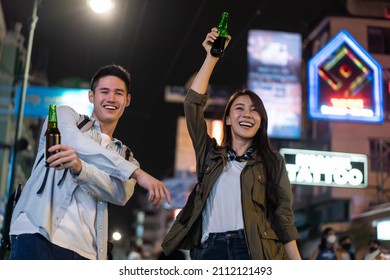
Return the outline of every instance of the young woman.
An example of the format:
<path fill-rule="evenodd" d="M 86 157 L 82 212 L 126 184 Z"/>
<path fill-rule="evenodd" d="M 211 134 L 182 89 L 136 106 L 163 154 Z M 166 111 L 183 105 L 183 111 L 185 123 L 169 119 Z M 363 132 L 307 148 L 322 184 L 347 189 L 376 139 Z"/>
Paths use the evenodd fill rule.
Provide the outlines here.
<path fill-rule="evenodd" d="M 294 221 L 291 189 L 283 158 L 272 148 L 267 135 L 268 117 L 263 103 L 256 93 L 246 90 L 235 92 L 228 101 L 223 118 L 224 126 L 224 138 L 220 146 L 208 134 L 203 112 L 207 99 L 206 90 L 213 70 L 219 59 L 210 54 L 211 46 L 218 36 L 217 28 L 213 28 L 207 35 L 203 43 L 207 55 L 188 92 L 184 104 L 185 114 L 188 128 L 196 154 L 198 176 L 204 171 L 203 180 L 196 190 L 194 198 L 178 216 L 170 231 L 165 238 L 162 247 L 167 255 L 176 248 L 191 249 L 190 253 L 191 259 L 301 259 L 296 242 L 299 237 Z M 225 48 L 231 40 L 229 36 Z"/>
<path fill-rule="evenodd" d="M 337 239 L 336 232 L 332 227 L 328 227 L 323 230 L 321 237 L 321 240 L 319 245 L 314 251 L 310 259 L 313 260 L 335 260 L 339 259 L 336 248 L 336 243 Z"/>

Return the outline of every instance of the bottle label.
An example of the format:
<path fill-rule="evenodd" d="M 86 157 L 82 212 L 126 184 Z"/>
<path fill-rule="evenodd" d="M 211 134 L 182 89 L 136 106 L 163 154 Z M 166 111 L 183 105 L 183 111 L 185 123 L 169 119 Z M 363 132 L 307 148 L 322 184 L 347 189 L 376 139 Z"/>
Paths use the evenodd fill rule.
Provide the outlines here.
<path fill-rule="evenodd" d="M 46 159 L 52 155 L 60 151 L 51 152 L 48 152 L 48 149 L 53 146 L 61 143 L 61 138 L 60 134 L 55 134 L 49 133 L 46 138 L 46 142 L 45 157 Z"/>
<path fill-rule="evenodd" d="M 226 40 L 226 37 L 219 36 L 213 43 L 210 52 L 214 57 L 222 57 L 224 53 L 225 44 Z"/>

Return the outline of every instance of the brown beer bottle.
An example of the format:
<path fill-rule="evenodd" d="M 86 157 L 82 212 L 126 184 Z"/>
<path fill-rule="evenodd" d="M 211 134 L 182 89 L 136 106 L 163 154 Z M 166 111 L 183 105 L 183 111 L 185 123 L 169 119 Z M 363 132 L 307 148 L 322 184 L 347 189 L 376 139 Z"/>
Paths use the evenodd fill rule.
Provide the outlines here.
<path fill-rule="evenodd" d="M 46 138 L 46 148 L 45 152 L 46 156 L 45 158 L 47 162 L 47 158 L 56 153 L 58 151 L 54 152 L 49 152 L 48 149 L 54 145 L 60 144 L 61 142 L 61 136 L 60 132 L 58 128 L 57 118 L 56 105 L 52 104 L 49 107 L 49 111 L 47 129 L 45 134 Z M 46 166 L 48 166 L 47 164 L 46 162 Z"/>
<path fill-rule="evenodd" d="M 227 30 L 229 14 L 228 12 L 223 12 L 222 15 L 221 19 L 217 28 L 218 30 L 218 37 L 213 43 L 210 52 L 214 57 L 222 57 L 224 53 L 225 45 L 226 40 L 228 36 L 228 28 Z"/>

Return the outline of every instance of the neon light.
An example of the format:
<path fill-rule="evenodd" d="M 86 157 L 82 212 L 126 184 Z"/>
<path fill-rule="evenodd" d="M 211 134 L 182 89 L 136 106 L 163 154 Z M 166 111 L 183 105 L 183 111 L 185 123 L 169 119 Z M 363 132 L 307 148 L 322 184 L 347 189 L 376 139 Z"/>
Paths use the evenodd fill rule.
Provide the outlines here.
<path fill-rule="evenodd" d="M 351 108 L 339 107 L 332 107 L 324 105 L 322 105 L 320 109 L 321 113 L 322 114 L 331 116 L 331 115 L 347 117 L 349 116 L 360 117 L 366 117 L 370 118 L 374 116 L 374 112 L 372 110 L 368 109 Z"/>
<path fill-rule="evenodd" d="M 364 103 L 363 99 L 345 99 L 331 98 L 331 102 L 334 108 L 335 107 L 348 108 L 355 109 L 355 108 L 359 109 L 363 109 L 364 107 Z"/>
<path fill-rule="evenodd" d="M 353 96 L 357 95 L 364 86 L 370 81 L 371 81 L 371 77 L 367 75 L 360 75 L 362 76 L 358 76 L 355 80 L 351 82 L 350 88 L 345 93 L 346 96 Z"/>
<path fill-rule="evenodd" d="M 333 77 L 328 76 L 325 72 L 320 69 L 319 68 L 318 72 L 321 78 L 322 78 L 331 86 L 333 90 L 338 90 L 342 85 L 343 84 L 339 81 L 335 81 L 337 80 Z"/>
<path fill-rule="evenodd" d="M 345 64 L 341 66 L 339 70 L 340 74 L 345 78 L 347 78 L 351 76 L 352 72 L 352 69 L 347 65 Z"/>
<path fill-rule="evenodd" d="M 384 120 L 384 111 L 382 81 L 382 68 L 352 37 L 347 31 L 342 30 L 308 62 L 309 104 L 309 116 L 313 119 L 347 121 L 354 121 L 376 123 L 382 123 Z M 332 98 L 337 98 L 338 100 L 331 101 Z M 362 101 L 351 101 L 349 100 L 360 100 Z M 348 106 L 343 108 L 342 104 Z"/>
<path fill-rule="evenodd" d="M 327 63 L 326 63 L 324 68 L 327 72 L 328 71 L 334 67 L 341 59 L 342 58 L 344 57 L 345 53 L 346 53 L 345 48 L 343 48 Z"/>

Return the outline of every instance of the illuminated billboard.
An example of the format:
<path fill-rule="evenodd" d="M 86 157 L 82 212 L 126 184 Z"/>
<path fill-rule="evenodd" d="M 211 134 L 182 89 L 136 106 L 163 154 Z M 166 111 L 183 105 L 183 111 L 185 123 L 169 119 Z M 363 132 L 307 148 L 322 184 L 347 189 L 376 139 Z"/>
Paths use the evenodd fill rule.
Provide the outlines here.
<path fill-rule="evenodd" d="M 353 38 L 347 31 L 342 30 L 315 55 L 308 63 L 309 102 L 309 115 L 311 119 L 380 123 L 384 121 L 382 74 L 382 68 Z"/>
<path fill-rule="evenodd" d="M 250 30 L 248 34 L 248 44 L 247 48 L 248 58 L 248 74 L 247 87 L 258 94 L 263 101 L 266 108 L 269 120 L 268 123 L 268 135 L 273 138 L 298 139 L 301 137 L 302 95 L 302 89 L 300 80 L 301 62 L 301 36 L 296 33 L 256 30 Z"/>
<path fill-rule="evenodd" d="M 289 178 L 291 184 L 303 185 L 341 187 L 356 188 L 365 188 L 368 184 L 368 179 L 367 156 L 363 154 L 357 154 L 334 152 L 330 152 L 296 149 L 284 149 L 279 150 L 285 160 Z"/>
<path fill-rule="evenodd" d="M 390 220 L 388 219 L 382 219 L 384 220 L 376 221 L 377 233 L 377 239 L 380 240 L 390 240 Z"/>
<path fill-rule="evenodd" d="M 93 104 L 89 100 L 88 95 L 89 89 L 75 88 L 47 87 L 39 86 L 27 86 L 26 92 L 24 112 L 24 116 L 31 117 L 45 118 L 48 113 L 49 104 L 55 104 L 58 106 L 63 105 L 67 105 L 71 107 L 79 113 L 90 116 L 93 110 Z M 16 99 L 15 114 L 18 112 L 22 89 L 20 85 L 17 89 L 17 94 Z"/>

